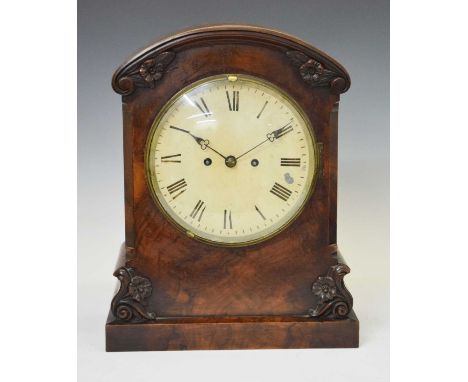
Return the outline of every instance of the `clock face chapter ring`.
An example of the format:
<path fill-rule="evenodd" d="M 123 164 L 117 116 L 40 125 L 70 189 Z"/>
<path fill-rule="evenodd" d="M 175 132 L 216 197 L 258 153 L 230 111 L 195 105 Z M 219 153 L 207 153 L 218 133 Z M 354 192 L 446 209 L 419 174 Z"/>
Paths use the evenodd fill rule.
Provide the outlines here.
<path fill-rule="evenodd" d="M 145 158 L 145 170 L 152 197 L 166 218 L 180 230 L 192 238 L 212 245 L 240 247 L 261 242 L 283 231 L 299 216 L 313 192 L 318 175 L 319 155 L 313 127 L 299 105 L 285 92 L 269 82 L 253 76 L 237 74 L 224 74 L 204 78 L 182 89 L 163 107 L 154 120 L 147 139 Z"/>

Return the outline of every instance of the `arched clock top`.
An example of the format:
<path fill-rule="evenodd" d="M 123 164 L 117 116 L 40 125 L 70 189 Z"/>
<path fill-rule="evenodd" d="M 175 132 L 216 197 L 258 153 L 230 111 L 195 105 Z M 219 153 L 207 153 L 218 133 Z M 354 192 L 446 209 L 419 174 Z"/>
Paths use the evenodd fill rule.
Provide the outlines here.
<path fill-rule="evenodd" d="M 322 88 L 329 89 L 331 93 L 338 94 L 346 92 L 350 86 L 350 78 L 345 68 L 332 58 L 320 50 L 297 38 L 281 32 L 254 26 L 240 25 L 214 25 L 212 26 L 189 29 L 157 42 L 140 51 L 115 71 L 112 80 L 112 87 L 116 92 L 125 96 L 132 94 L 136 88 L 154 88 L 163 78 L 165 73 L 177 68 L 177 53 L 191 46 L 209 45 L 231 43 L 241 44 L 246 43 L 281 50 L 291 65 L 306 84 L 312 88 Z"/>

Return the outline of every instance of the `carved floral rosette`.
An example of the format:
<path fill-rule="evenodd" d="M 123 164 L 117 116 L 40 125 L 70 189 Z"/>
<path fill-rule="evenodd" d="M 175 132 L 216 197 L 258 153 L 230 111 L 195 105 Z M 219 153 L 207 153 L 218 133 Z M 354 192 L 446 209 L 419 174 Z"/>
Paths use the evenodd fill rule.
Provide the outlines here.
<path fill-rule="evenodd" d="M 299 51 L 294 50 L 286 51 L 286 54 L 293 64 L 295 66 L 299 69 L 299 73 L 304 81 L 312 87 L 330 87 L 333 92 L 337 93 L 341 93 L 346 90 L 346 80 L 338 73 L 332 70 L 325 68 L 323 64 Z"/>
<path fill-rule="evenodd" d="M 148 278 L 138 275 L 136 275 L 134 269 L 129 267 L 121 267 L 114 272 L 114 276 L 118 278 L 121 284 L 119 290 L 112 300 L 111 306 L 111 310 L 116 319 L 131 322 L 137 321 L 152 320 L 157 318 L 155 313 L 147 311 L 145 307 L 148 299 L 152 293 L 152 287 L 151 282 Z"/>
<path fill-rule="evenodd" d="M 166 51 L 150 57 L 148 57 L 142 62 L 125 69 L 123 72 L 118 71 L 114 88 L 118 93 L 125 95 L 131 94 L 135 89 L 135 87 L 145 87 L 154 88 L 156 84 L 163 76 L 168 66 L 175 59 L 175 53 L 170 51 Z"/>
<path fill-rule="evenodd" d="M 344 264 L 338 264 L 331 267 L 330 268 L 326 276 L 319 276 L 313 284 L 312 287 L 312 291 L 316 298 L 316 304 L 309 310 L 309 314 L 311 317 L 318 318 L 341 319 L 346 318 L 352 309 L 353 303 L 353 298 L 345 286 L 343 280 L 344 276 L 350 272 L 350 270 L 348 266 Z"/>

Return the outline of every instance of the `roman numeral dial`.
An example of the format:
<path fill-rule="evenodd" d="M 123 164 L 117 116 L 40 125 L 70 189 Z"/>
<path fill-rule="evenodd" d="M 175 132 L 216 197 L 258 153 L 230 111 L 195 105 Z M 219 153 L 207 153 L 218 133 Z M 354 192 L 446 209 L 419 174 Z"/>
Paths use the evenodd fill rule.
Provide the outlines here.
<path fill-rule="evenodd" d="M 172 196 L 173 194 L 172 198 L 175 199 L 187 190 L 187 184 L 185 180 L 186 179 L 181 179 L 177 181 L 166 187 L 168 191 Z"/>
<path fill-rule="evenodd" d="M 314 183 L 318 143 L 314 141 L 313 127 L 291 97 L 285 92 L 259 78 L 234 73 L 205 78 L 180 90 L 155 117 L 153 125 L 148 134 L 145 155 L 145 173 L 149 191 L 154 200 L 155 211 L 162 210 L 161 214 L 148 210 L 148 218 L 167 219 L 174 227 L 174 235 L 180 235 L 185 244 L 190 238 L 220 246 L 246 246 L 265 240 L 279 233 L 287 225 L 292 224 L 306 203 L 315 201 L 310 197 Z M 137 202 L 144 196 L 145 184 L 136 182 L 134 188 Z M 155 235 L 165 231 L 154 230 Z M 228 257 L 230 251 L 223 251 Z"/>
<path fill-rule="evenodd" d="M 197 107 L 203 114 L 205 117 L 209 117 L 211 114 L 211 113 L 203 97 L 200 97 L 199 101 L 195 100 L 193 101 L 194 103 Z"/>
<path fill-rule="evenodd" d="M 228 101 L 229 111 L 239 111 L 239 91 L 232 91 L 230 97 L 230 92 L 228 91 L 226 91 L 227 101 Z"/>
<path fill-rule="evenodd" d="M 283 200 L 286 201 L 288 200 L 292 193 L 293 192 L 280 184 L 276 182 L 275 183 L 271 189 L 270 192 L 274 195 Z"/>
<path fill-rule="evenodd" d="M 299 167 L 301 163 L 301 159 L 299 158 L 281 158 L 281 166 L 290 166 Z"/>
<path fill-rule="evenodd" d="M 164 163 L 181 163 L 181 154 L 175 154 L 173 155 L 162 156 L 161 158 L 161 162 Z"/>
<path fill-rule="evenodd" d="M 233 228 L 232 221 L 232 214 L 230 210 L 229 211 L 225 209 L 224 212 L 224 229 L 231 229 Z"/>
<path fill-rule="evenodd" d="M 204 202 L 200 200 L 199 200 L 192 211 L 190 215 L 193 219 L 197 219 L 200 222 L 202 218 L 204 212 L 206 208 L 206 206 Z M 197 217 L 198 214 L 198 219 Z"/>

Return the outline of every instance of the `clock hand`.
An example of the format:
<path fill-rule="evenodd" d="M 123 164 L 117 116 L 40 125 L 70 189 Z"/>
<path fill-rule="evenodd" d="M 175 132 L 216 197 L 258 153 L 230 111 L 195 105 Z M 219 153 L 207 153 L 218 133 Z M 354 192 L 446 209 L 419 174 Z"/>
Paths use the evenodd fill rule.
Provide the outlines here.
<path fill-rule="evenodd" d="M 272 142 L 276 139 L 277 139 L 284 135 L 293 130 L 293 127 L 291 126 L 292 118 L 287 124 L 280 128 L 268 134 L 267 133 L 267 138 Z"/>
<path fill-rule="evenodd" d="M 222 154 L 216 150 L 209 146 L 209 140 L 206 140 L 197 136 L 196 136 L 189 131 L 178 127 L 172 126 L 170 126 L 170 128 L 184 132 L 188 134 L 194 138 L 196 142 L 200 145 L 201 149 L 204 150 L 208 148 L 216 153 L 226 160 L 226 157 Z"/>
<path fill-rule="evenodd" d="M 224 159 L 227 160 L 227 157 L 222 154 L 216 150 L 214 149 L 210 146 L 209 147 L 209 142 L 208 140 L 204 141 L 207 142 L 206 145 L 207 149 L 208 148 L 219 155 Z"/>
<path fill-rule="evenodd" d="M 267 134 L 267 139 L 266 139 L 247 151 L 237 157 L 236 156 L 236 160 L 247 154 L 264 143 L 268 141 L 272 142 L 282 136 L 293 130 L 292 125 L 291 127 L 292 118 L 287 124 L 280 128 L 272 132 Z"/>
<path fill-rule="evenodd" d="M 203 150 L 208 146 L 209 142 L 209 140 L 205 140 L 192 134 L 190 131 L 177 127 L 171 125 L 170 128 L 184 132 L 188 134 L 194 138 L 196 142 L 200 145 Z"/>
<path fill-rule="evenodd" d="M 261 142 L 252 148 L 242 154 L 237 157 L 236 156 L 236 160 L 240 159 L 243 155 L 244 156 L 253 150 L 269 140 L 268 137 L 267 139 Z"/>

